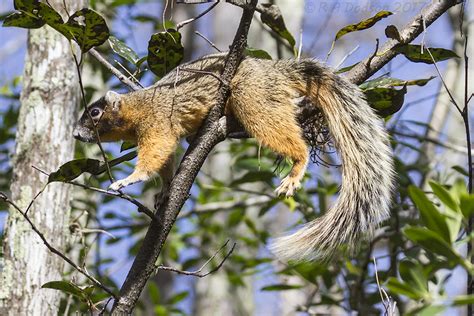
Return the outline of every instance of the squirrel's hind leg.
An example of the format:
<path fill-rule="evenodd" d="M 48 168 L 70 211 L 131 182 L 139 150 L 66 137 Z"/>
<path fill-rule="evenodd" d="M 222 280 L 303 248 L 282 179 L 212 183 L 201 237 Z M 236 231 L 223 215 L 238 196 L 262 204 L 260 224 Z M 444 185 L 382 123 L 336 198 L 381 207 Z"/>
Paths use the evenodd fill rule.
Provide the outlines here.
<path fill-rule="evenodd" d="M 290 97 L 280 98 L 271 98 L 271 101 L 263 96 L 254 97 L 254 93 L 249 90 L 247 96 L 244 88 L 243 91 L 233 91 L 230 103 L 234 114 L 245 128 L 247 132 L 257 139 L 262 145 L 269 148 L 275 152 L 291 159 L 293 163 L 291 171 L 282 181 L 276 191 L 278 195 L 292 196 L 295 192 L 301 186 L 300 182 L 304 175 L 309 157 L 308 151 L 308 147 L 302 135 L 302 131 L 295 118 L 295 106 Z"/>

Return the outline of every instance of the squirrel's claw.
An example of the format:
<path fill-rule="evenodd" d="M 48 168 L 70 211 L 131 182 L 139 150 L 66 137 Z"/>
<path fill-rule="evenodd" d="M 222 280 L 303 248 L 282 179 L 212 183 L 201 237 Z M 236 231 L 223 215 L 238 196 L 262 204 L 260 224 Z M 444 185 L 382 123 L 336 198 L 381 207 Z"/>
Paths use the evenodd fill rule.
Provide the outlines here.
<path fill-rule="evenodd" d="M 112 183 L 108 188 L 108 190 L 117 191 L 118 191 L 123 188 L 127 186 L 125 179 L 123 180 L 119 180 L 115 182 Z"/>
<path fill-rule="evenodd" d="M 298 190 L 301 186 L 300 182 L 299 180 L 289 176 L 287 176 L 282 180 L 280 185 L 279 185 L 275 191 L 278 196 L 280 196 L 284 195 L 288 198 L 294 195 L 297 189 Z"/>

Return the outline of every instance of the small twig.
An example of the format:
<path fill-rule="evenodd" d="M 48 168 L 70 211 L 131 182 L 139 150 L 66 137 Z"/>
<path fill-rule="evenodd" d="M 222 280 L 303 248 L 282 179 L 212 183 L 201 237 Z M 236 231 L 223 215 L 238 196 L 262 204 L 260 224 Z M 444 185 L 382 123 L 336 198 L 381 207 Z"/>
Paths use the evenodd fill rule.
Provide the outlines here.
<path fill-rule="evenodd" d="M 395 310 L 396 302 L 392 303 L 394 304 L 392 306 L 391 300 L 389 296 L 383 288 L 381 287 L 378 275 L 376 260 L 377 259 L 373 258 L 374 268 L 375 272 L 374 272 L 377 285 L 382 302 L 383 305 L 385 309 L 385 315 L 390 316 L 395 315 Z"/>
<path fill-rule="evenodd" d="M 380 39 L 376 38 L 376 44 L 374 53 L 368 58 L 366 67 L 368 67 L 369 68 L 371 63 L 373 59 L 377 56 L 379 48 L 379 40 Z"/>
<path fill-rule="evenodd" d="M 120 191 L 114 192 L 106 190 L 99 188 L 93 187 L 80 183 L 73 181 L 66 181 L 62 182 L 65 183 L 81 187 L 85 189 L 101 193 L 112 196 L 121 198 L 130 202 L 138 207 L 138 212 L 142 212 L 152 219 L 156 219 L 153 211 L 132 197 Z M 35 166 L 31 166 L 36 170 L 49 177 L 49 174 L 45 171 Z"/>
<path fill-rule="evenodd" d="M 129 78 L 132 78 L 135 83 L 141 87 L 139 88 L 144 88 L 144 87 L 134 75 L 123 65 L 117 60 L 114 59 L 115 63 L 117 63 L 129 76 Z"/>
<path fill-rule="evenodd" d="M 359 49 L 360 45 L 356 45 L 356 47 L 346 54 L 341 60 L 335 68 L 335 69 L 339 69 L 347 59 L 349 57 L 356 51 Z"/>
<path fill-rule="evenodd" d="M 162 266 L 161 265 L 157 267 L 157 270 L 171 271 L 180 274 L 191 276 L 195 276 L 201 278 L 205 277 L 215 272 L 221 268 L 224 263 L 230 256 L 234 250 L 236 243 L 234 243 L 228 253 L 224 257 L 218 265 L 214 268 L 208 271 L 209 272 L 202 273 L 203 269 L 221 252 L 221 250 L 225 249 L 229 242 L 229 240 L 227 240 L 224 245 L 219 248 L 198 270 L 194 271 L 185 271 L 170 267 Z"/>
<path fill-rule="evenodd" d="M 194 69 L 178 67 L 177 70 L 182 71 L 187 71 L 189 72 L 203 74 L 211 76 L 218 80 L 222 85 L 227 86 L 228 86 L 228 84 L 222 80 L 222 78 L 215 74 L 215 73 L 207 71 Z"/>
<path fill-rule="evenodd" d="M 196 32 L 194 33 L 202 38 L 210 45 L 219 52 L 221 52 L 223 51 L 219 49 L 215 44 L 202 34 L 198 31 L 194 31 Z"/>
<path fill-rule="evenodd" d="M 121 82 L 127 86 L 132 90 L 136 91 L 141 89 L 139 85 L 138 85 L 128 78 L 115 67 L 106 60 L 98 51 L 93 48 L 89 51 L 89 53 L 108 69 L 111 73 L 117 77 Z"/>
<path fill-rule="evenodd" d="M 47 184 L 45 185 L 44 185 L 42 189 L 38 192 L 30 202 L 28 206 L 25 211 L 25 215 L 27 215 L 32 206 L 38 197 L 43 193 L 46 188 Z"/>
<path fill-rule="evenodd" d="M 89 274 L 86 269 L 82 268 L 76 264 L 68 257 L 54 247 L 47 241 L 45 237 L 34 224 L 25 212 L 24 212 L 11 200 L 7 196 L 7 195 L 0 191 L 0 200 L 2 200 L 16 209 L 24 218 L 29 224 L 32 229 L 40 238 L 48 249 L 53 253 L 60 257 L 69 264 L 75 269 L 86 277 L 96 285 L 102 289 L 115 298 L 117 298 L 113 291 L 109 289 L 99 281 Z"/>
<path fill-rule="evenodd" d="M 181 22 L 177 24 L 176 29 L 177 30 L 179 31 L 179 29 L 188 24 L 197 20 L 209 12 L 213 9 L 218 5 L 220 1 L 219 0 L 216 2 L 197 16 Z"/>
<path fill-rule="evenodd" d="M 110 302 L 113 298 L 114 297 L 110 297 L 106 302 L 103 307 L 99 314 L 98 315 L 100 316 L 105 314 L 106 310 L 107 307 Z"/>
<path fill-rule="evenodd" d="M 155 214 L 147 207 L 132 197 L 122 192 L 116 191 L 118 192 L 113 192 L 106 190 L 94 187 L 89 186 L 84 184 L 72 181 L 67 181 L 63 183 L 66 183 L 71 184 L 77 186 L 90 190 L 108 195 L 121 198 L 130 202 L 138 207 L 138 212 L 144 213 L 145 214 L 152 219 L 156 219 Z"/>
<path fill-rule="evenodd" d="M 426 46 L 426 50 L 429 54 L 433 62 L 433 64 L 436 70 L 445 89 L 449 96 L 451 102 L 456 108 L 461 115 L 462 115 L 463 112 L 458 105 L 453 95 L 452 94 L 443 78 L 443 77 L 437 65 L 436 61 L 433 56 L 429 48 L 427 47 Z"/>

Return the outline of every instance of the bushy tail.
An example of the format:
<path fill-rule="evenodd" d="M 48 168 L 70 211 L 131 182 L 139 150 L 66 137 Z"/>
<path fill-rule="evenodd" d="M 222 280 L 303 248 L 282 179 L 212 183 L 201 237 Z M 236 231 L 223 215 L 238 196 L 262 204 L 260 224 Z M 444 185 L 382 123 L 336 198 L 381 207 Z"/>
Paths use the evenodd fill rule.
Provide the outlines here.
<path fill-rule="evenodd" d="M 340 245 L 347 244 L 350 249 L 354 249 L 363 233 L 369 237 L 380 221 L 388 217 L 390 200 L 393 183 L 393 160 L 388 138 L 381 121 L 366 102 L 360 89 L 316 62 L 307 60 L 300 62 L 296 65 L 304 79 L 304 90 L 313 103 L 319 106 L 325 116 L 330 131 L 342 161 L 342 183 L 339 197 L 333 206 L 321 217 L 307 224 L 293 234 L 276 239 L 272 246 L 272 250 L 283 259 L 299 261 L 304 260 L 323 260 L 329 258 Z"/>

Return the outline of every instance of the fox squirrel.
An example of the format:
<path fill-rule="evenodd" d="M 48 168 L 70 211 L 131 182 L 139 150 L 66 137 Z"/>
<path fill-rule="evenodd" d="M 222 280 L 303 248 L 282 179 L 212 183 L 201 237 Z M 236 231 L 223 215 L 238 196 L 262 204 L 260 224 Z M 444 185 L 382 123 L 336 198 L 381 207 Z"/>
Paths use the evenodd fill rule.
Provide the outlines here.
<path fill-rule="evenodd" d="M 292 196 L 299 187 L 309 159 L 308 147 L 296 118 L 295 111 L 302 98 L 319 108 L 323 114 L 342 161 L 342 183 L 339 198 L 325 215 L 307 224 L 295 233 L 277 239 L 273 246 L 275 252 L 286 259 L 297 260 L 327 258 L 342 242 L 353 246 L 363 232 L 372 232 L 378 223 L 389 215 L 390 196 L 393 183 L 393 168 L 392 155 L 387 135 L 379 119 L 367 103 L 358 87 L 313 59 L 291 60 L 267 60 L 245 57 L 241 62 L 235 75 L 230 84 L 231 93 L 226 106 L 226 115 L 233 115 L 250 135 L 256 138 L 258 142 L 294 162 L 291 170 L 275 191 L 279 195 Z M 138 161 L 134 172 L 129 176 L 110 185 L 110 189 L 117 190 L 137 182 L 148 180 L 158 172 L 162 179 L 165 188 L 170 184 L 173 174 L 173 157 L 180 138 L 196 133 L 212 106 L 220 83 L 217 76 L 222 72 L 226 53 L 209 55 L 182 65 L 148 88 L 124 94 L 120 94 L 110 91 L 103 97 L 90 105 L 76 124 L 73 135 L 79 140 L 86 142 L 97 142 L 94 124 L 102 142 L 125 140 L 135 142 L 138 146 Z"/>

